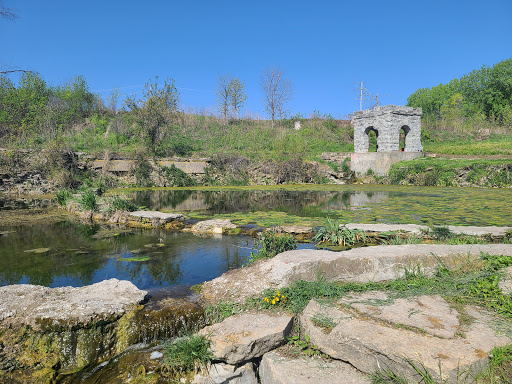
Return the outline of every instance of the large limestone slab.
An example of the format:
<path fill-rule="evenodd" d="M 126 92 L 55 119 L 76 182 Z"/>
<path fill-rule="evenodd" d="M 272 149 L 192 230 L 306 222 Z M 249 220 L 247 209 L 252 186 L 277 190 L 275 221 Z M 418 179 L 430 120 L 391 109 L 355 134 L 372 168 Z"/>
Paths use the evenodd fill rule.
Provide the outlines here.
<path fill-rule="evenodd" d="M 334 281 L 363 282 L 392 280 L 403 276 L 405 269 L 420 266 L 427 275 L 436 271 L 440 260 L 448 265 L 454 260 L 462 256 L 476 258 L 483 252 L 493 255 L 512 255 L 512 245 L 508 244 L 443 245 L 439 244 L 415 244 L 417 245 L 378 246 L 357 248 L 342 252 L 335 252 L 324 250 L 297 250 L 284 252 L 271 259 L 260 262 L 245 268 L 230 271 L 211 281 L 204 283 L 201 292 L 206 300 L 213 303 L 224 301 L 243 301 L 247 298 L 259 294 L 268 288 L 277 288 L 290 285 L 292 282 L 300 280 L 314 281 L 319 273 L 323 274 L 327 280 Z"/>
<path fill-rule="evenodd" d="M 230 229 L 236 228 L 236 225 L 231 223 L 230 219 L 221 220 L 223 219 L 212 219 L 210 220 L 200 221 L 192 226 L 191 230 L 192 232 L 210 234 L 222 234 L 226 231 Z"/>
<path fill-rule="evenodd" d="M 458 330 L 460 325 L 457 311 L 449 306 L 451 305 L 439 295 L 434 295 L 430 296 L 426 295 L 409 298 L 398 298 L 394 299 L 390 294 L 378 291 L 351 294 L 342 298 L 340 302 L 370 316 L 395 324 L 402 324 L 420 329 L 431 335 L 446 338 L 453 338 Z"/>
<path fill-rule="evenodd" d="M 366 314 L 362 315 L 349 308 L 324 305 L 312 300 L 305 309 L 300 318 L 303 331 L 310 336 L 311 342 L 317 345 L 321 351 L 335 358 L 348 362 L 359 370 L 368 374 L 380 369 L 391 369 L 415 383 L 420 379 L 411 362 L 422 364 L 434 377 L 439 377 L 441 372 L 443 378 L 455 384 L 458 373 L 471 376 L 485 368 L 488 362 L 488 356 L 493 347 L 510 344 L 512 340 L 506 336 L 504 330 L 497 331 L 492 328 L 493 320 L 491 315 L 475 308 L 467 307 L 466 314 L 472 317 L 472 322 L 463 330 L 465 337 L 456 337 L 442 338 L 406 327 L 397 321 L 383 322 Z M 329 318 L 337 324 L 328 335 L 311 320 L 320 314 Z"/>
<path fill-rule="evenodd" d="M 184 216 L 182 214 L 170 213 L 165 213 L 157 211 L 137 211 L 129 213 L 129 217 L 138 221 L 142 221 L 145 220 L 153 222 L 157 221 L 161 225 L 174 221 L 180 221 L 184 220 Z"/>
<path fill-rule="evenodd" d="M 304 357 L 297 357 L 293 358 L 285 356 L 277 350 L 268 353 L 263 356 L 259 369 L 260 380 L 261 384 L 315 384 L 319 383 L 326 384 L 370 384 L 371 380 L 349 364 L 335 360 L 327 361 L 320 359 L 315 359 Z"/>
<path fill-rule="evenodd" d="M 350 229 L 357 229 L 369 232 L 383 232 L 398 231 L 419 234 L 423 231 L 428 231 L 430 227 L 413 224 L 387 224 L 381 223 L 371 224 L 349 223 L 345 226 Z M 470 226 L 447 226 L 449 230 L 456 234 L 461 234 L 479 236 L 489 235 L 494 236 L 504 236 L 507 232 L 512 230 L 512 227 L 508 227 L 488 226 L 484 227 Z"/>
<path fill-rule="evenodd" d="M 198 334 L 209 336 L 211 340 L 211 347 L 216 358 L 231 364 L 236 364 L 259 357 L 283 344 L 292 326 L 293 316 L 287 315 L 272 315 L 261 313 L 254 314 L 245 314 L 233 316 L 226 319 L 222 322 L 203 328 Z"/>
<path fill-rule="evenodd" d="M 192 383 L 193 384 L 258 384 L 255 371 L 252 363 L 247 363 L 240 366 L 236 366 L 222 363 L 218 363 L 210 366 L 207 374 L 204 373 L 196 375 Z"/>
<path fill-rule="evenodd" d="M 147 292 L 138 289 L 132 282 L 114 279 L 110 279 L 91 285 L 77 288 L 71 287 L 54 288 L 32 285 L 13 285 L 0 287 L 0 326 L 5 327 L 18 327 L 22 325 L 28 325 L 34 330 L 39 330 L 49 326 L 53 327 L 61 325 L 70 328 L 81 325 L 104 321 L 118 317 L 139 304 L 144 300 Z"/>

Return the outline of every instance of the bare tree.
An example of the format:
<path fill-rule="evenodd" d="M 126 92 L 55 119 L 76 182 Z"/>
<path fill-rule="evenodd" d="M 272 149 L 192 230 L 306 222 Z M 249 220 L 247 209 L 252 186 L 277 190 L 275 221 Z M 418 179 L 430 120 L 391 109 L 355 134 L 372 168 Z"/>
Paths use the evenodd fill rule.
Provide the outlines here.
<path fill-rule="evenodd" d="M 231 107 L 233 108 L 234 118 L 237 119 L 238 113 L 243 106 L 248 96 L 245 93 L 245 86 L 244 82 L 242 82 L 236 77 L 231 80 L 230 87 L 230 91 L 229 98 Z"/>
<path fill-rule="evenodd" d="M 291 81 L 290 81 L 284 77 L 284 71 L 273 66 L 268 66 L 260 76 L 260 84 L 264 93 L 264 107 L 266 111 L 272 119 L 272 126 L 274 128 L 275 116 L 282 117 L 285 113 L 284 107 L 293 97 L 293 87 Z"/>
<path fill-rule="evenodd" d="M 7 8 L 4 6 L 2 1 L 0 1 L 0 15 L 1 17 L 11 21 L 17 18 L 18 18 L 18 16 L 15 11 L 14 9 L 8 8 Z"/>
<path fill-rule="evenodd" d="M 228 74 L 219 75 L 218 76 L 216 91 L 217 101 L 219 110 L 223 116 L 226 121 L 228 116 L 230 105 L 230 98 L 232 77 Z"/>

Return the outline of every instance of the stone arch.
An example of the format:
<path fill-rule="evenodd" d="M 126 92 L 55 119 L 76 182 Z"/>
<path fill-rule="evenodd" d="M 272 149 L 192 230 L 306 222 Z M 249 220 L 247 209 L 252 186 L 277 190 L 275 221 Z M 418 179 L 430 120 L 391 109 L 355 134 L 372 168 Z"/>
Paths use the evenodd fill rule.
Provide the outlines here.
<path fill-rule="evenodd" d="M 375 135 L 376 139 L 376 143 L 375 152 L 378 152 L 379 144 L 379 131 L 373 126 L 368 126 L 364 131 L 364 132 L 366 136 L 366 147 L 368 152 L 374 152 L 371 150 L 370 135 L 372 131 Z"/>
<path fill-rule="evenodd" d="M 406 151 L 407 145 L 408 147 L 408 135 L 411 129 L 408 125 L 404 125 L 400 128 L 399 133 L 399 151 Z"/>

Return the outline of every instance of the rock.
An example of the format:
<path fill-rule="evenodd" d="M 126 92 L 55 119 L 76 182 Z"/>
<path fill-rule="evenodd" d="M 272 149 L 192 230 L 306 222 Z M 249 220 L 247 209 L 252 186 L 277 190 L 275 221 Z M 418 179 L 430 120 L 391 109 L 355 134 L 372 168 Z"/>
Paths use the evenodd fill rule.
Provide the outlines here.
<path fill-rule="evenodd" d="M 292 225 L 288 225 L 290 226 L 277 226 L 270 229 L 272 230 L 279 233 L 302 234 L 307 234 L 312 233 L 312 227 L 304 226 Z"/>
<path fill-rule="evenodd" d="M 13 285 L 0 287 L 0 313 L 4 314 L 0 326 L 4 327 L 28 325 L 34 330 L 43 330 L 50 328 L 62 326 L 68 328 L 100 321 L 107 321 L 120 316 L 142 302 L 146 295 L 146 291 L 139 290 L 132 282 L 110 279 L 91 285 L 78 288 L 69 287 L 53 288 L 31 285 Z M 11 313 L 11 316 L 6 316 L 5 313 Z"/>
<path fill-rule="evenodd" d="M 208 374 L 197 374 L 191 384 L 257 384 L 258 382 L 252 363 L 247 363 L 243 365 L 239 366 L 230 365 L 222 363 L 212 364 L 208 369 Z"/>
<path fill-rule="evenodd" d="M 459 373 L 463 378 L 479 372 L 487 366 L 489 354 L 493 347 L 510 344 L 511 340 L 502 329 L 499 333 L 492 329 L 493 319 L 489 313 L 470 307 L 465 308 L 466 314 L 472 317 L 473 321 L 463 329 L 456 325 L 456 331 L 464 331 L 465 338 L 449 336 L 444 339 L 420 328 L 425 324 L 424 319 L 430 316 L 432 320 L 432 325 L 444 323 L 435 317 L 441 312 L 426 308 L 421 316 L 415 318 L 411 315 L 410 326 L 406 327 L 400 322 L 407 313 L 414 313 L 418 308 L 417 303 L 425 298 L 415 298 L 399 304 L 381 303 L 381 305 L 393 305 L 402 312 L 396 318 L 383 322 L 379 317 L 379 312 L 375 318 L 367 312 L 361 314 L 353 308 L 342 307 L 343 302 L 339 302 L 337 306 L 329 306 L 312 301 L 308 304 L 300 318 L 301 326 L 304 333 L 309 335 L 311 343 L 316 344 L 321 351 L 336 359 L 345 361 L 364 373 L 370 374 L 379 369 L 389 369 L 413 382 L 417 382 L 420 378 L 412 363 L 425 368 L 435 377 L 455 383 Z M 330 319 L 337 325 L 327 334 L 319 327 L 315 325 L 312 319 L 319 314 Z"/>
<path fill-rule="evenodd" d="M 319 272 L 329 281 L 367 282 L 391 280 L 404 276 L 406 268 L 421 266 L 423 273 L 432 274 L 437 270 L 440 260 L 448 265 L 464 256 L 478 258 L 482 252 L 494 255 L 512 255 L 512 245 L 508 244 L 443 245 L 437 244 L 413 244 L 415 245 L 379 246 L 356 248 L 342 252 L 304 249 L 284 252 L 271 259 L 262 261 L 245 268 L 230 271 L 213 280 L 203 283 L 201 293 L 207 302 L 214 303 L 227 300 L 240 302 L 248 298 L 262 293 L 265 289 L 289 286 L 292 282 L 300 280 L 315 281 Z"/>
<path fill-rule="evenodd" d="M 181 214 L 170 213 L 166 213 L 155 211 L 137 211 L 133 212 L 128 212 L 128 220 L 133 220 L 139 222 L 151 222 L 151 225 L 155 227 L 160 227 L 171 222 L 178 221 L 183 221 L 185 217 Z"/>
<path fill-rule="evenodd" d="M 233 316 L 226 319 L 222 322 L 203 328 L 198 334 L 211 337 L 211 345 L 215 358 L 226 362 L 230 364 L 238 364 L 261 356 L 267 352 L 276 348 L 285 342 L 285 338 L 291 329 L 292 325 L 293 316 L 287 315 L 270 315 L 262 313 L 246 314 Z"/>
<path fill-rule="evenodd" d="M 38 248 L 36 249 L 26 250 L 23 252 L 28 253 L 32 253 L 39 254 L 48 253 L 50 250 L 50 248 Z"/>
<path fill-rule="evenodd" d="M 218 219 L 208 220 L 199 222 L 193 225 L 191 229 L 192 232 L 202 233 L 217 234 L 222 234 L 230 229 L 236 228 L 236 225 L 232 224 L 229 219 L 224 220 Z"/>
<path fill-rule="evenodd" d="M 357 229 L 369 232 L 380 232 L 399 231 L 419 234 L 423 231 L 428 231 L 430 227 L 413 224 L 368 224 L 350 223 L 345 226 L 350 229 Z M 450 231 L 456 234 L 460 234 L 478 236 L 490 235 L 493 236 L 504 236 L 506 232 L 512 230 L 512 227 L 506 227 L 488 226 L 484 227 L 468 226 L 446 226 Z"/>
<path fill-rule="evenodd" d="M 335 360 L 328 361 L 317 358 L 297 357 L 293 358 L 285 356 L 277 350 L 268 353 L 263 356 L 259 369 L 260 380 L 261 384 L 315 384 L 319 383 L 326 384 L 370 384 L 371 380 L 364 375 L 349 364 Z"/>

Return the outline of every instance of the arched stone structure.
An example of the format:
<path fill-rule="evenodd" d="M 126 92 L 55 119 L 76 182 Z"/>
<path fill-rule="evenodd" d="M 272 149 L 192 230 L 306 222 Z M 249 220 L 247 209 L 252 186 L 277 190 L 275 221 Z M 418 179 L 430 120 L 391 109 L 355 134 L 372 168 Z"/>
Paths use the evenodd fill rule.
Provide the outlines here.
<path fill-rule="evenodd" d="M 354 149 L 355 153 L 363 153 L 368 152 L 369 146 L 369 140 L 368 133 L 372 130 L 376 132 L 377 140 L 377 152 L 397 152 L 401 150 L 399 146 L 400 132 L 403 128 L 405 135 L 405 152 L 422 152 L 421 137 L 421 119 L 422 109 L 402 106 L 386 105 L 388 106 L 378 107 L 368 110 L 354 112 L 352 119 L 354 130 Z"/>

